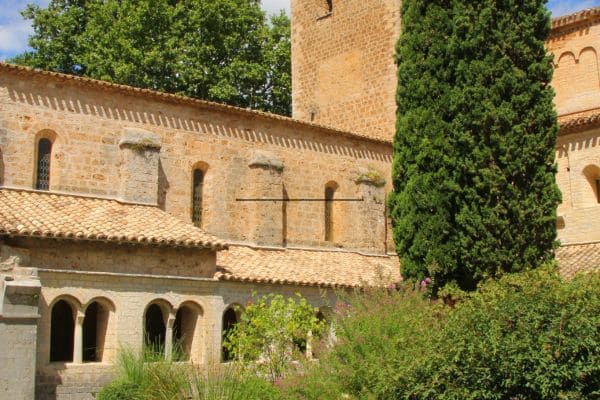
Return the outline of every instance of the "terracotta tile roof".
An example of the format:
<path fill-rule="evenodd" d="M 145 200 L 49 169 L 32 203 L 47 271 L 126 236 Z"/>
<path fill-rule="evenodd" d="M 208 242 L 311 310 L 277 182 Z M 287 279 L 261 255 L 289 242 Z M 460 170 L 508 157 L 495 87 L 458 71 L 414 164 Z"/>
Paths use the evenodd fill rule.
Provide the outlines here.
<path fill-rule="evenodd" d="M 595 109 L 593 110 L 589 110 L 579 113 L 559 117 L 560 129 L 560 135 L 579 132 L 594 128 L 600 126 L 600 109 Z"/>
<path fill-rule="evenodd" d="M 594 8 L 590 8 L 578 11 L 574 13 L 558 17 L 552 20 L 552 31 L 562 30 L 564 28 L 585 21 L 594 17 L 600 16 L 600 7 L 596 7 Z"/>
<path fill-rule="evenodd" d="M 595 243 L 577 244 L 568 245 L 564 245 L 557 249 L 556 253 L 556 257 L 559 264 L 561 273 L 564 277 L 569 278 L 573 276 L 578 272 L 600 272 L 600 242 Z"/>
<path fill-rule="evenodd" d="M 115 200 L 92 198 L 46 192 L 10 189 L 2 188 L 0 192 L 0 235 L 94 241 L 140 244 L 158 246 L 210 248 L 216 250 L 227 248 L 224 242 L 189 224 L 184 223 L 156 207 L 121 203 Z"/>
<path fill-rule="evenodd" d="M 371 256 L 350 252 L 334 250 L 330 251 L 295 249 L 280 249 L 252 248 L 244 246 L 231 245 L 228 250 L 217 254 L 217 278 L 223 280 L 278 284 L 282 284 L 345 288 L 386 285 L 401 281 L 398 258 L 393 256 Z"/>
<path fill-rule="evenodd" d="M 166 101 L 177 104 L 184 104 L 201 108 L 206 110 L 226 112 L 274 120 L 299 128 L 307 128 L 321 131 L 333 135 L 344 136 L 350 138 L 391 145 L 391 139 L 382 139 L 376 138 L 363 134 L 351 132 L 309 122 L 303 121 L 280 115 L 213 102 L 194 98 L 146 89 L 73 75 L 31 68 L 24 66 L 6 63 L 0 61 L 0 71 L 10 72 L 24 75 L 50 77 L 63 81 L 72 81 L 83 86 L 108 89 L 118 92 L 147 97 L 153 99 Z"/>

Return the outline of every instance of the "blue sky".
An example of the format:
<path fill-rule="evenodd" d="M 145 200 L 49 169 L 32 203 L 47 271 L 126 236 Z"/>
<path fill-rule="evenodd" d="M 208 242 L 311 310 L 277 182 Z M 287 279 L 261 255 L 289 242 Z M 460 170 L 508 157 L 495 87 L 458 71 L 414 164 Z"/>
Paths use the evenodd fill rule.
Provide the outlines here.
<path fill-rule="evenodd" d="M 27 49 L 27 37 L 31 32 L 31 28 L 30 24 L 22 19 L 19 12 L 24 8 L 27 3 L 32 2 L 42 5 L 47 5 L 49 0 L 0 0 L 0 60 L 3 60 Z M 600 6 L 600 0 L 550 0 L 548 4 L 554 16 L 559 16 L 574 12 L 583 9 L 593 7 Z M 270 13 L 274 13 L 284 8 L 289 13 L 290 4 L 289 0 L 263 0 L 263 8 Z"/>

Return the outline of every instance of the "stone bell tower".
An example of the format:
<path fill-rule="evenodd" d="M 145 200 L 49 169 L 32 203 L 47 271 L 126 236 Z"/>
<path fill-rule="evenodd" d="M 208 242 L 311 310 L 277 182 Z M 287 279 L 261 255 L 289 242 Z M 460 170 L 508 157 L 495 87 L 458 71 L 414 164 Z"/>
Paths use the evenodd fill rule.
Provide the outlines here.
<path fill-rule="evenodd" d="M 393 137 L 395 121 L 395 99 L 396 77 L 394 59 L 394 48 L 400 32 L 400 14 L 401 0 L 292 0 L 292 62 L 293 118 L 312 122 L 381 139 L 389 139 Z"/>

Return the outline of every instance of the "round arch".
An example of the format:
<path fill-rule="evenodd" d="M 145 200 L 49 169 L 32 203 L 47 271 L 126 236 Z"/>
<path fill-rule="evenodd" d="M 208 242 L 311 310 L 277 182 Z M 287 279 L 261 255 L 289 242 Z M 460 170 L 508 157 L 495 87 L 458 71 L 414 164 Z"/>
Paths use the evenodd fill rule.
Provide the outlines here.
<path fill-rule="evenodd" d="M 600 203 L 600 167 L 594 164 L 590 164 L 585 167 L 582 172 L 588 184 L 590 190 L 586 192 L 589 194 L 585 198 L 585 202 L 587 205 L 591 205 Z"/>
<path fill-rule="evenodd" d="M 86 303 L 84 307 L 84 318 L 82 328 L 82 362 L 100 362 L 105 361 L 105 357 L 107 348 L 107 336 L 111 315 L 115 310 L 114 303 L 105 297 L 95 297 Z"/>
<path fill-rule="evenodd" d="M 243 307 L 237 303 L 233 303 L 226 306 L 222 314 L 222 342 L 224 343 L 226 339 L 236 324 L 240 323 L 240 318 L 243 311 Z M 233 354 L 222 344 L 222 361 L 226 362 L 233 360 Z"/>
<path fill-rule="evenodd" d="M 73 362 L 74 358 L 75 329 L 76 317 L 78 312 L 77 305 L 67 296 L 58 296 L 51 304 L 49 308 L 50 312 L 50 337 L 49 362 Z"/>
<path fill-rule="evenodd" d="M 204 313 L 202 307 L 197 303 L 193 301 L 185 301 L 179 305 L 176 310 L 173 331 L 173 343 L 176 358 L 182 361 L 186 361 L 193 359 L 196 361 L 200 360 L 199 353 L 201 352 L 200 345 L 200 333 L 199 324 Z"/>
<path fill-rule="evenodd" d="M 62 300 L 66 301 L 71 304 L 74 309 L 76 313 L 83 310 L 83 306 L 80 300 L 75 297 L 75 296 L 68 294 L 62 294 L 53 298 L 48 304 L 48 308 L 51 309 L 58 301 Z"/>
<path fill-rule="evenodd" d="M 155 299 L 148 303 L 144 311 L 143 318 L 144 346 L 154 353 L 165 353 L 167 325 L 169 316 L 172 312 L 173 308 L 170 302 L 163 299 Z"/>

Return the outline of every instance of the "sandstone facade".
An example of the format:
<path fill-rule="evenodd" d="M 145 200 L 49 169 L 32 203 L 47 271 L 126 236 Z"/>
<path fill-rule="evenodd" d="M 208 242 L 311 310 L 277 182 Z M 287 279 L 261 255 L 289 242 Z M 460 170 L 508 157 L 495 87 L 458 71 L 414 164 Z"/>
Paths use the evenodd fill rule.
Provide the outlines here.
<path fill-rule="evenodd" d="M 333 1 L 331 11 L 326 0 L 292 0 L 292 75 L 293 117 L 303 121 L 311 121 L 353 132 L 363 133 L 375 138 L 390 140 L 394 132 L 396 79 L 393 50 L 400 31 L 400 0 L 355 0 Z"/>
<path fill-rule="evenodd" d="M 302 293 L 316 308 L 329 309 L 336 304 L 335 290 L 394 283 L 400 279 L 384 201 L 389 189 L 395 109 L 393 47 L 399 33 L 399 0 L 333 1 L 331 11 L 326 1 L 292 1 L 294 119 L 98 81 L 0 64 L 0 339 L 7 351 L 0 352 L 0 364 L 15 366 L 0 370 L 0 398 L 88 399 L 110 380 L 115 357 L 121 345 L 139 350 L 149 338 L 158 340 L 168 350 L 181 339 L 186 360 L 206 367 L 222 361 L 221 341 L 226 310 L 248 303 L 252 293 Z M 591 10 L 556 20 L 547 48 L 555 53 L 557 104 L 562 128 L 557 147 L 558 183 L 563 193 L 558 224 L 562 246 L 557 253 L 567 277 L 583 267 L 600 268 L 600 227 L 595 221 L 600 209 L 600 154 L 597 150 L 600 132 L 600 87 L 596 52 L 600 10 Z"/>

